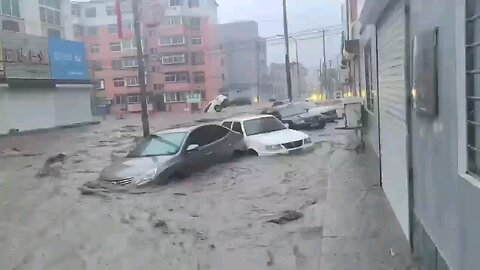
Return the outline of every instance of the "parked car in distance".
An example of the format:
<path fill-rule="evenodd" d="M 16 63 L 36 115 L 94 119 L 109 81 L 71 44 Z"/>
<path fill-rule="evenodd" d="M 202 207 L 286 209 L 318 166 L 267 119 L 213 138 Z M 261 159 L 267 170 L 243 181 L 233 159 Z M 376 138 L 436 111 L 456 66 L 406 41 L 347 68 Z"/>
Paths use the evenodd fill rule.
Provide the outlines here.
<path fill-rule="evenodd" d="M 213 124 L 167 130 L 156 133 L 145 139 L 129 152 L 126 157 L 112 162 L 113 163 L 101 171 L 99 180 L 110 185 L 141 187 L 150 184 L 166 184 L 172 179 L 176 177 L 183 177 L 212 165 L 228 160 L 238 153 L 242 153 L 246 151 L 246 147 L 242 135 L 219 125 Z"/>
<path fill-rule="evenodd" d="M 206 106 L 204 110 L 204 113 L 213 112 L 220 112 L 220 111 L 228 106 L 228 99 L 226 96 L 222 95 L 218 95 L 215 99 L 209 102 Z"/>
<path fill-rule="evenodd" d="M 273 116 L 269 115 L 246 115 L 227 119 L 222 122 L 222 126 L 232 129 L 233 131 L 243 135 L 245 143 L 249 153 L 261 156 L 267 156 L 279 154 L 286 154 L 299 153 L 308 150 L 313 150 L 313 144 L 310 137 L 305 133 L 287 128 L 280 120 Z"/>
<path fill-rule="evenodd" d="M 262 111 L 261 114 L 267 114 L 272 115 L 276 117 L 284 123 L 288 124 L 290 128 L 294 129 L 298 129 L 325 128 L 325 121 L 320 113 L 310 112 L 308 109 L 310 103 L 302 102 L 300 103 L 290 103 L 285 105 L 281 105 L 274 108 L 268 108 Z"/>

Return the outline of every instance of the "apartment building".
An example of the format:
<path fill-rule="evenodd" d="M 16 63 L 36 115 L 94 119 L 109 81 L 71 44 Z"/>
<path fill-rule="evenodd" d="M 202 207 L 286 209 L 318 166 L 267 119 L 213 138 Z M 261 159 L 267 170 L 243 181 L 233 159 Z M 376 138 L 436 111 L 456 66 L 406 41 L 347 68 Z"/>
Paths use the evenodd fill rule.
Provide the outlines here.
<path fill-rule="evenodd" d="M 155 21 L 156 17 L 152 16 L 151 22 L 143 20 L 146 27 L 147 51 L 149 58 L 147 67 L 148 71 L 148 85 L 156 94 L 151 99 L 158 111 L 189 112 L 200 110 L 209 101 L 218 95 L 222 86 L 221 67 L 221 46 L 218 41 L 215 25 L 217 21 L 217 10 L 218 4 L 212 0 L 163 0 L 154 2 L 163 4 L 164 18 L 159 22 Z M 201 98 L 201 102 L 190 102 L 188 97 L 192 94 L 198 94 Z"/>
<path fill-rule="evenodd" d="M 100 1 L 78 2 L 73 2 L 71 12 L 73 19 L 74 38 L 84 42 L 86 47 L 90 70 L 92 77 L 94 77 L 97 83 L 97 100 L 105 99 L 111 105 L 110 109 L 112 113 L 118 113 L 122 111 L 137 112 L 141 110 L 140 103 L 138 76 L 138 65 L 136 55 L 136 44 L 134 39 L 133 22 L 133 17 L 131 1 L 121 1 L 122 21 L 122 28 L 123 36 L 119 37 L 115 4 L 116 0 L 98 0 Z M 148 109 L 152 109 L 151 103 Z"/>
<path fill-rule="evenodd" d="M 1 30 L 24 33 L 32 35 L 54 37 L 73 40 L 73 33 L 72 22 L 70 14 L 71 6 L 70 0 L 2 0 L 0 7 L 0 16 Z"/>

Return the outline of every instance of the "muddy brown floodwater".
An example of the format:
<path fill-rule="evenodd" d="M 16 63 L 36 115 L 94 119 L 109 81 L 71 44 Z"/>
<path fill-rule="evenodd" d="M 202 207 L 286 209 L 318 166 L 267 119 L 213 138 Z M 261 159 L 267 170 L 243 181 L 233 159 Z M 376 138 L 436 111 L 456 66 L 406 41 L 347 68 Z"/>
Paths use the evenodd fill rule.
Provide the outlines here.
<path fill-rule="evenodd" d="M 122 155 L 139 132 L 139 127 L 129 126 L 112 129 L 101 126 L 18 137 L 16 142 L 35 140 L 35 145 L 24 144 L 5 152 L 0 162 L 0 269 L 70 269 L 146 269 L 179 270 L 216 269 L 220 270 L 293 269 L 315 269 L 321 249 L 323 228 L 322 211 L 325 201 L 329 159 L 336 147 L 334 143 L 318 143 L 314 152 L 302 155 L 264 158 L 245 157 L 232 162 L 218 165 L 188 178 L 142 194 L 108 193 L 82 195 L 79 190 L 82 185 L 97 178 L 99 171 L 118 155 Z M 44 168 L 46 158 L 61 153 L 66 154 L 62 160 L 54 160 L 55 170 L 51 175 L 34 176 Z M 311 133 L 316 141 L 323 140 L 326 131 Z"/>

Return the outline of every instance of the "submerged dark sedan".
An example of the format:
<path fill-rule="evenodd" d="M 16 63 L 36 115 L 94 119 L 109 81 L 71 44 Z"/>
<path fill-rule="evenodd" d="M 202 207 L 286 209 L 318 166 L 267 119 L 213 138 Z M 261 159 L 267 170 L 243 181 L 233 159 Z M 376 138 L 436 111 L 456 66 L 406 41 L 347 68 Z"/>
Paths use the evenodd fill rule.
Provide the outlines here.
<path fill-rule="evenodd" d="M 120 186 L 131 186 L 140 187 L 150 184 L 167 184 L 172 178 L 186 176 L 192 173 L 218 163 L 228 160 L 233 156 L 246 150 L 242 135 L 221 126 L 212 124 L 199 126 L 167 130 L 152 135 L 136 146 L 125 158 L 115 161 L 109 166 L 102 170 L 100 174 L 100 181 L 113 185 Z"/>
<path fill-rule="evenodd" d="M 277 106 L 274 108 L 268 108 L 263 111 L 262 110 L 262 114 L 268 114 L 272 115 L 276 117 L 284 123 L 288 124 L 290 128 L 295 129 L 323 128 L 325 127 L 325 121 L 321 114 L 309 112 L 308 107 L 303 103 L 291 103 L 283 105 Z"/>

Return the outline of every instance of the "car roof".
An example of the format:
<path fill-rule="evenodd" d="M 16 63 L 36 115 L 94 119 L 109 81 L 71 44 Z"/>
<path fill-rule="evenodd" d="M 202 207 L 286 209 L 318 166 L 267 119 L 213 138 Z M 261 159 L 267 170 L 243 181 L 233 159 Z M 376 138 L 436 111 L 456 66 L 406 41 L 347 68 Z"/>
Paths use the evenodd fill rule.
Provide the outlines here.
<path fill-rule="evenodd" d="M 169 133 L 177 133 L 184 132 L 188 133 L 192 131 L 197 128 L 205 126 L 210 126 L 214 125 L 215 126 L 219 126 L 218 124 L 214 123 L 208 123 L 210 124 L 204 123 L 206 124 L 194 125 L 190 126 L 173 128 L 169 129 L 162 130 L 154 133 L 155 135 L 159 135 Z"/>
<path fill-rule="evenodd" d="M 251 120 L 256 119 L 270 117 L 274 117 L 270 115 L 260 115 L 246 114 L 248 115 L 243 115 L 235 116 L 224 120 L 221 122 L 232 122 L 236 121 L 238 122 L 242 122 L 246 120 Z"/>

